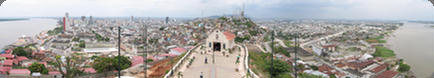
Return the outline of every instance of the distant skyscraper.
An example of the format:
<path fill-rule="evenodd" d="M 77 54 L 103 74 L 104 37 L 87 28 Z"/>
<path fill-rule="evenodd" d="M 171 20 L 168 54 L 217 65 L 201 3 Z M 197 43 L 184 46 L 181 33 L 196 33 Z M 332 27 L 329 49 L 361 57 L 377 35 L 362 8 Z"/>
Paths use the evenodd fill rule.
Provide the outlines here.
<path fill-rule="evenodd" d="M 243 3 L 241 12 L 240 13 L 241 16 L 244 16 L 245 4 L 246 3 Z"/>
<path fill-rule="evenodd" d="M 64 32 L 66 31 L 66 27 L 70 25 L 69 22 L 69 14 L 70 13 L 66 12 L 64 17 L 63 18 L 64 28 L 63 26 Z"/>
<path fill-rule="evenodd" d="M 133 21 L 134 21 L 134 16 L 131 16 L 130 20 Z"/>
<path fill-rule="evenodd" d="M 169 17 L 166 17 L 165 22 L 167 25 L 169 21 Z"/>
<path fill-rule="evenodd" d="M 88 20 L 89 23 L 87 24 L 93 24 L 93 17 L 91 16 L 89 16 L 89 22 Z"/>
<path fill-rule="evenodd" d="M 85 21 L 86 17 L 87 16 L 81 16 L 81 20 L 84 21 Z"/>

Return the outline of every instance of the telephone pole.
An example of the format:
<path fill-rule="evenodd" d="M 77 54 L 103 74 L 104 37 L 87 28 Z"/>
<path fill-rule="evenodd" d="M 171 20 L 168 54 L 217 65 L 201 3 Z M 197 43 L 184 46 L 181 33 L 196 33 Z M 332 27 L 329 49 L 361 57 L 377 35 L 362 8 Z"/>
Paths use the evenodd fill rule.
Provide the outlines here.
<path fill-rule="evenodd" d="M 147 59 L 148 61 L 147 56 L 148 52 L 147 51 L 147 45 L 148 47 L 147 40 L 147 27 L 148 26 L 144 25 L 144 41 L 143 39 L 144 43 L 143 41 L 144 45 L 144 78 L 147 78 Z"/>
<path fill-rule="evenodd" d="M 120 60 L 120 52 L 121 38 L 121 28 L 119 25 L 118 30 L 118 64 L 117 69 L 118 67 L 118 71 L 117 75 L 118 73 L 118 78 L 120 78 L 121 74 L 120 71 L 121 73 Z"/>
<path fill-rule="evenodd" d="M 294 51 L 295 49 L 294 60 L 294 70 L 295 70 L 294 74 L 295 78 L 297 78 L 297 60 L 298 46 L 299 48 L 298 41 L 298 35 L 300 34 L 296 33 L 295 36 L 295 45 L 294 49 L 295 47 Z"/>
<path fill-rule="evenodd" d="M 274 49 L 273 51 L 274 47 L 274 28 L 272 31 L 271 41 L 272 39 L 271 44 L 271 63 L 270 74 L 270 78 L 273 78 L 274 74 L 273 71 L 274 73 L 273 67 L 274 69 L 274 63 L 273 65 L 274 61 Z"/>

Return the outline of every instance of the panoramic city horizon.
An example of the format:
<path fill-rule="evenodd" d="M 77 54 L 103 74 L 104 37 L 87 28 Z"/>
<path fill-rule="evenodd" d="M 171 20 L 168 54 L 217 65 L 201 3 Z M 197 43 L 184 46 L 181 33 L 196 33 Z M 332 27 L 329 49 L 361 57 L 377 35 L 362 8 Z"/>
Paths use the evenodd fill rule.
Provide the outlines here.
<path fill-rule="evenodd" d="M 0 0 L 0 53 L 0 78 L 434 78 L 434 0 Z"/>
<path fill-rule="evenodd" d="M 433 21 L 434 15 L 433 16 L 434 9 L 428 0 L 40 0 L 36 1 L 32 0 L 8 0 L 4 2 L 0 8 L 0 17 L 58 17 L 63 16 L 63 12 L 69 12 L 71 16 L 84 16 L 107 17 L 117 17 L 122 16 L 126 17 L 130 16 L 147 17 L 164 17 L 168 16 L 175 17 L 196 17 L 232 14 L 244 8 L 247 16 L 257 18 L 277 18 L 312 19 L 363 19 L 396 20 L 418 20 Z"/>

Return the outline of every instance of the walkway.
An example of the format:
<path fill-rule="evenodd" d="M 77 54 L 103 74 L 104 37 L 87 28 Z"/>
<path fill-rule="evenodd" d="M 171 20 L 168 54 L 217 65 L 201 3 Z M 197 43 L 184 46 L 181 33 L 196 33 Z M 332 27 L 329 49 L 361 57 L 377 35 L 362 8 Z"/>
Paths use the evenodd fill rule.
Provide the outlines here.
<path fill-rule="evenodd" d="M 202 54 L 200 54 L 201 50 L 197 49 L 192 54 L 189 58 L 195 57 L 195 59 L 189 68 L 186 67 L 187 63 L 188 65 L 189 59 L 186 64 L 182 66 L 181 67 L 179 71 L 182 72 L 183 76 L 182 78 L 199 78 L 201 72 L 203 72 L 204 78 L 242 78 L 245 74 L 243 67 L 244 62 L 243 61 L 243 53 L 244 49 L 242 48 L 240 52 L 237 48 L 234 53 L 228 55 L 230 56 L 227 57 L 222 55 L 224 54 L 217 52 L 215 54 L 215 63 L 212 62 L 212 53 Z M 236 60 L 239 53 L 240 55 L 240 62 L 236 65 Z M 204 64 L 205 58 L 209 59 L 208 60 L 208 64 Z M 176 75 L 173 77 L 177 77 L 177 73 L 173 74 Z M 240 45 L 236 48 L 241 47 Z M 238 69 L 238 71 L 235 70 Z"/>

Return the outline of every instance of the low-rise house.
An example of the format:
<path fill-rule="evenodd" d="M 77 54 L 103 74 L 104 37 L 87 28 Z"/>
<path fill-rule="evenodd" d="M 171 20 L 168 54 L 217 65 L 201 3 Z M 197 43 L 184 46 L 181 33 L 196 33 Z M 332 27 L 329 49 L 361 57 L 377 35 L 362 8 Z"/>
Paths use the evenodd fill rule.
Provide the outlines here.
<path fill-rule="evenodd" d="M 365 61 L 357 61 L 351 62 L 347 64 L 346 64 L 350 69 L 357 70 L 359 71 L 368 66 L 374 63 L 376 63 L 372 60 L 369 60 Z"/>
<path fill-rule="evenodd" d="M 144 63 L 144 58 L 141 56 L 132 56 L 131 63 L 132 61 L 132 63 L 131 67 L 136 65 L 139 64 Z"/>
<path fill-rule="evenodd" d="M 51 71 L 47 73 L 49 74 L 47 75 L 51 75 L 51 77 L 56 78 L 62 78 L 62 74 L 58 71 Z"/>
<path fill-rule="evenodd" d="M 4 60 L 2 64 L 2 66 L 11 67 L 13 66 L 13 60 Z"/>
<path fill-rule="evenodd" d="M 385 71 L 377 75 L 375 78 L 397 78 L 398 76 L 398 74 L 399 72 L 387 70 L 388 71 Z"/>
<path fill-rule="evenodd" d="M 7 59 L 13 59 L 14 57 L 14 55 L 10 54 L 0 54 L 0 57 L 5 57 Z"/>
<path fill-rule="evenodd" d="M 30 76 L 30 72 L 31 73 L 28 69 L 11 69 L 9 72 L 9 76 Z"/>
<path fill-rule="evenodd" d="M 85 68 L 83 72 L 88 73 L 92 73 L 90 74 L 95 73 L 96 73 L 96 70 L 92 68 Z"/>
<path fill-rule="evenodd" d="M 369 70 L 373 73 L 378 74 L 383 72 L 386 71 L 388 65 L 386 64 L 381 64 L 381 65 L 374 68 L 375 69 Z"/>
<path fill-rule="evenodd" d="M 170 49 L 170 50 L 169 54 L 180 55 L 183 53 L 185 53 L 187 50 L 186 49 L 177 47 L 177 48 Z"/>
<path fill-rule="evenodd" d="M 8 74 L 6 73 L 12 69 L 12 67 L 11 67 L 0 67 L 0 74 Z"/>

